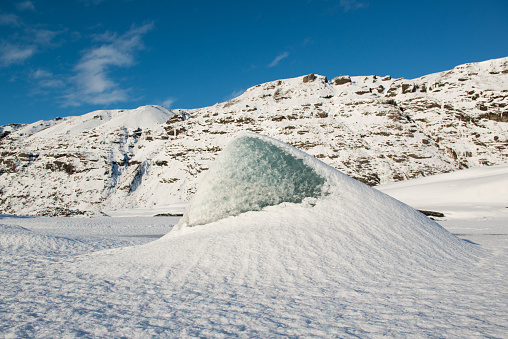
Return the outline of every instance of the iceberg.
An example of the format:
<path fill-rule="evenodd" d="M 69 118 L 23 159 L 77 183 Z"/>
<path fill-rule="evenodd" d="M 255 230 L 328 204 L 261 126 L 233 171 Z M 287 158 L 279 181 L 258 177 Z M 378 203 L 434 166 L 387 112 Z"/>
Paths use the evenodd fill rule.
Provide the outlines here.
<path fill-rule="evenodd" d="M 256 211 L 268 206 L 274 206 L 284 202 L 293 203 L 301 203 L 306 198 L 318 198 L 327 194 L 326 178 L 310 165 L 311 157 L 305 153 L 271 138 L 252 133 L 244 132 L 232 141 L 219 155 L 205 177 L 182 219 L 181 223 L 191 226 L 206 224 L 249 211 Z"/>

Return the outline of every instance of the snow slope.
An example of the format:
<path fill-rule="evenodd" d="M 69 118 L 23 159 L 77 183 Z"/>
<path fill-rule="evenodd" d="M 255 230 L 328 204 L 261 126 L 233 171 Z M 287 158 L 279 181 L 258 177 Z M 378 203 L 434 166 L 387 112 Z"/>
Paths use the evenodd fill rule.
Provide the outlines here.
<path fill-rule="evenodd" d="M 176 219 L 156 218 L 125 218 L 118 222 L 113 218 L 2 218 L 2 223 L 12 223 L 42 234 L 58 236 L 72 225 L 70 233 L 80 232 L 80 241 L 91 245 L 100 243 L 105 250 L 60 257 L 34 249 L 32 254 L 1 247 L 0 275 L 2 279 L 0 299 L 5 311 L 0 314 L 0 334 L 9 337 L 209 337 L 213 338 L 240 337 L 504 337 L 508 329 L 508 297 L 505 286 L 508 275 L 508 247 L 497 242 L 474 243 L 476 238 L 470 235 L 470 242 L 459 239 L 437 224 L 408 206 L 335 170 L 298 150 L 270 138 L 246 134 L 240 144 L 252 138 L 259 138 L 253 150 L 264 150 L 267 143 L 293 159 L 299 159 L 319 177 L 325 179 L 326 192 L 300 202 L 287 202 L 239 213 L 232 210 L 209 224 L 190 226 L 184 216 L 179 226 L 160 239 L 137 246 L 120 248 L 124 242 L 106 241 L 97 232 L 139 228 L 140 232 L 151 223 L 174 223 Z M 216 194 L 217 187 L 207 186 L 206 181 L 227 177 L 232 172 L 211 170 L 198 193 L 206 197 Z M 254 170 L 261 182 L 278 169 L 277 162 L 260 163 Z M 235 148 L 225 148 L 241 167 Z M 234 187 L 224 187 L 224 192 L 234 192 Z M 484 234 L 489 232 L 488 226 L 483 224 Z M 190 203 L 187 213 L 195 209 Z"/>
<path fill-rule="evenodd" d="M 53 139 L 59 135 L 66 135 L 71 137 L 79 135 L 85 132 L 94 131 L 97 133 L 106 133 L 112 130 L 123 129 L 140 129 L 149 128 L 164 123 L 175 115 L 164 107 L 151 105 L 153 106 L 142 106 L 136 109 L 128 110 L 103 110 L 91 112 L 81 116 L 67 117 L 62 119 L 52 120 L 58 123 L 52 124 L 49 122 L 38 122 L 26 126 L 16 131 L 19 135 L 30 136 L 28 140 L 32 141 L 39 138 L 46 139 Z"/>
<path fill-rule="evenodd" d="M 499 166 L 473 168 L 465 170 L 402 182 L 382 185 L 377 188 L 383 192 L 403 201 L 416 208 L 443 212 L 447 218 L 478 218 L 502 216 L 508 214 L 508 165 L 498 165 Z"/>

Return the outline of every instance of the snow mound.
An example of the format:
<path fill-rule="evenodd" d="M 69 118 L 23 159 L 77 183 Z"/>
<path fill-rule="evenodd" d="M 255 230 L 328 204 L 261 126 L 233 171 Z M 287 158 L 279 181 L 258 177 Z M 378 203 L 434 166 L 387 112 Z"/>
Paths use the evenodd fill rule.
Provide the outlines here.
<path fill-rule="evenodd" d="M 56 255 L 67 254 L 82 253 L 90 250 L 90 246 L 76 240 L 67 238 L 38 234 L 20 226 L 0 224 L 0 251 L 13 252 L 26 252 L 32 254 L 58 254 Z"/>
<path fill-rule="evenodd" d="M 402 274 L 406 278 L 417 272 L 433 275 L 435 271 L 447 272 L 458 264 L 464 266 L 473 265 L 484 252 L 480 247 L 457 238 L 438 224 L 412 208 L 374 189 L 351 178 L 305 153 L 279 141 L 263 136 L 249 133 L 242 134 L 226 148 L 203 183 L 179 224 L 165 236 L 155 242 L 136 247 L 100 252 L 84 259 L 82 269 L 118 278 L 125 275 L 142 278 L 151 277 L 165 279 L 176 286 L 190 285 L 205 289 L 226 282 L 250 287 L 274 285 L 279 286 L 315 286 L 319 284 L 340 284 L 373 279 L 386 279 Z M 297 192 L 296 198 L 288 198 L 291 191 Z M 269 183 L 274 185 L 273 189 L 268 190 Z M 248 179 L 247 170 L 253 175 Z M 226 164 L 234 168 L 223 168 Z"/>

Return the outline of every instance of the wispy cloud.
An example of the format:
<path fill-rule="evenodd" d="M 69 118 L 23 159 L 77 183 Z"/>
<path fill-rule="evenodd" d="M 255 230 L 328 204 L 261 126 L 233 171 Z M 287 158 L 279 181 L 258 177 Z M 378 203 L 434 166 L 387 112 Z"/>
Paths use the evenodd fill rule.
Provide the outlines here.
<path fill-rule="evenodd" d="M 162 102 L 162 106 L 168 109 L 170 108 L 177 99 L 172 97 L 170 97 L 168 98 Z"/>
<path fill-rule="evenodd" d="M 228 101 L 233 99 L 241 95 L 245 92 L 245 89 L 240 89 L 232 92 L 222 100 L 227 101 Z"/>
<path fill-rule="evenodd" d="M 50 46 L 59 45 L 59 43 L 55 43 L 54 41 L 57 36 L 65 32 L 65 30 L 59 31 L 55 31 L 44 29 L 39 29 L 32 28 L 25 30 L 27 31 L 27 35 L 26 39 L 35 45 L 47 47 Z"/>
<path fill-rule="evenodd" d="M 45 78 L 53 76 L 54 75 L 50 72 L 46 70 L 42 69 L 37 69 L 39 70 L 34 71 L 31 75 L 32 78 L 37 79 Z"/>
<path fill-rule="evenodd" d="M 80 0 L 78 1 L 82 3 L 86 6 L 97 5 L 103 2 L 105 0 Z"/>
<path fill-rule="evenodd" d="M 35 7 L 34 4 L 30 1 L 24 1 L 16 4 L 16 8 L 20 11 L 28 10 L 33 11 L 35 11 Z"/>
<path fill-rule="evenodd" d="M 42 69 L 37 69 L 37 70 L 31 73 L 30 77 L 36 81 L 39 88 L 40 89 L 42 89 L 61 88 L 65 86 L 65 82 L 62 80 L 57 78 L 54 74 L 49 71 Z"/>
<path fill-rule="evenodd" d="M 288 52 L 284 52 L 276 56 L 273 60 L 267 67 L 273 67 L 277 66 L 280 62 L 282 60 L 288 57 L 289 55 L 289 53 Z"/>
<path fill-rule="evenodd" d="M 66 30 L 54 31 L 42 28 L 35 25 L 26 25 L 17 15 L 0 13 L 0 25 L 10 26 L 11 34 L 3 36 L 0 43 L 0 67 L 7 67 L 16 64 L 20 64 L 24 62 L 35 54 L 44 50 L 49 47 L 54 47 L 60 44 L 54 42 L 55 38 Z"/>
<path fill-rule="evenodd" d="M 123 102 L 129 100 L 129 89 L 122 88 L 110 75 L 112 69 L 130 67 L 135 64 L 135 52 L 144 47 L 142 40 L 143 35 L 152 29 L 153 24 L 146 24 L 139 27 L 134 27 L 126 33 L 120 36 L 114 34 L 104 43 L 87 51 L 74 68 L 75 75 L 72 79 L 74 85 L 73 92 L 66 96 L 66 100 L 64 106 L 78 106 L 84 103 L 95 104 L 108 104 L 116 102 Z"/>
<path fill-rule="evenodd" d="M 10 66 L 10 65 L 22 63 L 29 58 L 34 54 L 36 50 L 35 46 L 27 46 L 15 45 L 8 43 L 2 43 L 0 46 L 0 66 Z"/>
<path fill-rule="evenodd" d="M 20 24 L 20 18 L 17 16 L 13 14 L 0 13 L 0 25 L 7 26 L 19 26 Z"/>
<path fill-rule="evenodd" d="M 340 8 L 341 6 L 345 13 L 353 10 L 356 10 L 368 7 L 368 3 L 357 0 L 340 0 Z"/>
<path fill-rule="evenodd" d="M 92 37 L 93 41 L 100 42 L 113 42 L 118 38 L 118 34 L 113 32 L 107 31 L 106 32 L 99 34 L 93 34 Z"/>

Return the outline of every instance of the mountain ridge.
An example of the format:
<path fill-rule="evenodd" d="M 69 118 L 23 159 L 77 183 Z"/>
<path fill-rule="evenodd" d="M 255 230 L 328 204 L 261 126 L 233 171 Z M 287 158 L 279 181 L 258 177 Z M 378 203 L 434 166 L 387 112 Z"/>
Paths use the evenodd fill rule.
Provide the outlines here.
<path fill-rule="evenodd" d="M 276 80 L 252 87 L 236 98 L 207 107 L 195 109 L 172 109 L 150 105 L 131 110 L 94 111 L 81 116 L 61 118 L 24 125 L 0 126 L 0 213 L 35 215 L 69 215 L 99 213 L 114 209 L 156 206 L 188 200 L 216 155 L 237 132 L 246 130 L 271 136 L 305 151 L 326 163 L 369 185 L 392 182 L 471 167 L 508 163 L 508 57 L 457 66 L 451 70 L 427 75 L 414 79 L 393 79 L 389 76 L 340 76 L 329 80 L 324 76 L 312 74 L 289 79 Z"/>

